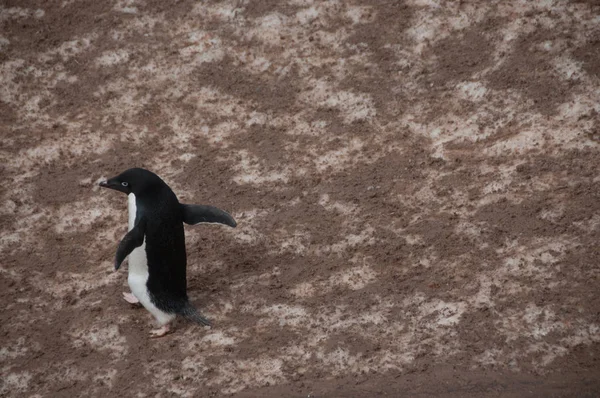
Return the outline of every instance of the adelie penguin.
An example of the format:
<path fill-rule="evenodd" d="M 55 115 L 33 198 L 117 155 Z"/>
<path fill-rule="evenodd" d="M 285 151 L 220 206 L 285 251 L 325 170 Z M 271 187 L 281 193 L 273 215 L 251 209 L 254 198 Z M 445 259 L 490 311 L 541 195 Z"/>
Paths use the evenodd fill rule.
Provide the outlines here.
<path fill-rule="evenodd" d="M 169 333 L 172 322 L 178 314 L 201 325 L 210 325 L 209 321 L 196 310 L 188 300 L 186 274 L 186 249 L 183 223 L 194 225 L 200 223 L 221 223 L 235 228 L 236 222 L 228 213 L 213 206 L 182 204 L 169 186 L 157 175 L 147 170 L 139 168 L 133 168 L 98 184 L 102 187 L 113 189 L 128 194 L 129 231 L 119 243 L 114 264 L 117 271 L 125 258 L 129 256 L 128 283 L 132 293 L 123 293 L 124 299 L 133 304 L 140 303 L 158 320 L 159 328 L 150 332 L 151 336 L 159 337 Z"/>

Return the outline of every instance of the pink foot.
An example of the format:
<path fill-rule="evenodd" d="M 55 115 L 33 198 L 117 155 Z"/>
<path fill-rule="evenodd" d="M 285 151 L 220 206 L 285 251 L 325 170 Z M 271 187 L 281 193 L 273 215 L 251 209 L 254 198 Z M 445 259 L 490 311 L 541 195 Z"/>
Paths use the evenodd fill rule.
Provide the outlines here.
<path fill-rule="evenodd" d="M 157 338 L 162 337 L 168 334 L 173 331 L 172 330 L 169 323 L 167 324 L 158 329 L 155 329 L 150 331 L 150 337 L 153 338 Z"/>
<path fill-rule="evenodd" d="M 125 300 L 126 301 L 131 304 L 139 304 L 139 300 L 131 293 L 129 293 L 123 292 L 123 297 Z"/>

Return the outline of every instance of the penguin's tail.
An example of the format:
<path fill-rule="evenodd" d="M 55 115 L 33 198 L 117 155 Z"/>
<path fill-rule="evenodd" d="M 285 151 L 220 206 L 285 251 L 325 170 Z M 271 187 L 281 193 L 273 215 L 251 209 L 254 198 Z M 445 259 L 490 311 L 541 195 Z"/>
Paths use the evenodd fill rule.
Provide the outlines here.
<path fill-rule="evenodd" d="M 182 311 L 181 315 L 187 319 L 200 325 L 211 326 L 211 322 L 202 315 L 198 311 L 193 305 L 187 302 Z"/>

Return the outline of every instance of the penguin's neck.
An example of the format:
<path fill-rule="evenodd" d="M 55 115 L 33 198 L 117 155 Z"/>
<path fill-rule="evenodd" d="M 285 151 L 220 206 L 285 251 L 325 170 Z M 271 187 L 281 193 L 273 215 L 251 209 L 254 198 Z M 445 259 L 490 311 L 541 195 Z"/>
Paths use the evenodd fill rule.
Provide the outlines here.
<path fill-rule="evenodd" d="M 130 230 L 134 228 L 137 210 L 136 199 L 135 195 L 131 192 L 128 196 L 128 230 Z"/>

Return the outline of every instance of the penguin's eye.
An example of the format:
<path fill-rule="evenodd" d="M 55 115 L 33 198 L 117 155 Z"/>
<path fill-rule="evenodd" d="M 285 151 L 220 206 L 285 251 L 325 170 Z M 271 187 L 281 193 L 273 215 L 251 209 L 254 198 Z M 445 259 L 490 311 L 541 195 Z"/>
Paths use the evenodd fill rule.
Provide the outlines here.
<path fill-rule="evenodd" d="M 125 187 L 127 187 L 129 185 L 128 182 L 122 182 L 121 185 Z"/>

